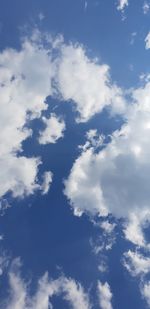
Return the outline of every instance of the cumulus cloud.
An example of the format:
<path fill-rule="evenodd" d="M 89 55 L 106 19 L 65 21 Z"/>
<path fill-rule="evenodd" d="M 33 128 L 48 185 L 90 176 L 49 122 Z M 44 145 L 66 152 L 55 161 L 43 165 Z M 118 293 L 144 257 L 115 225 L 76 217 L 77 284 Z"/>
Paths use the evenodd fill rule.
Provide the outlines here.
<path fill-rule="evenodd" d="M 47 96 L 52 93 L 51 87 L 52 67 L 50 66 L 50 62 L 48 52 L 37 43 L 28 39 L 24 39 L 20 50 L 6 49 L 0 53 L 0 77 L 1 81 L 0 88 L 0 106 L 1 110 L 0 117 L 0 128 L 1 132 L 0 139 L 0 167 L 1 171 L 0 184 L 0 196 L 5 195 L 8 191 L 12 192 L 13 196 L 20 196 L 33 193 L 38 187 L 36 179 L 40 162 L 39 158 L 29 158 L 21 155 L 22 147 L 22 142 L 32 134 L 32 131 L 26 125 L 34 118 L 40 117 L 42 111 L 47 109 L 47 106 L 45 102 Z"/>
<path fill-rule="evenodd" d="M 145 239 L 144 230 L 148 225 L 150 221 L 150 214 L 149 210 L 147 211 L 142 211 L 141 209 L 141 211 L 137 213 L 138 212 L 133 213 L 131 212 L 128 219 L 125 224 L 124 231 L 125 237 L 134 244 L 139 247 L 143 247 L 147 249 L 150 249 L 150 245 L 149 244 Z"/>
<path fill-rule="evenodd" d="M 53 113 L 54 114 L 51 114 L 49 118 L 43 117 L 42 118 L 43 121 L 45 125 L 45 129 L 42 131 L 40 131 L 39 143 L 42 144 L 56 143 L 59 138 L 63 137 L 63 133 L 65 129 L 65 124 L 64 120 L 61 119 Z"/>
<path fill-rule="evenodd" d="M 57 279 L 53 280 L 49 278 L 48 273 L 45 273 L 44 276 L 39 279 L 37 289 L 34 295 L 30 296 L 29 289 L 29 284 L 22 279 L 20 272 L 20 260 L 16 259 L 13 263 L 11 271 L 9 272 L 9 276 L 10 294 L 7 299 L 4 303 L 1 308 L 10 309 L 46 309 L 53 308 L 52 303 L 52 298 L 54 295 L 58 297 L 62 297 L 70 306 L 70 308 L 75 309 L 81 308 L 84 309 L 90 309 L 91 307 L 89 300 L 88 294 L 86 294 L 81 284 L 77 283 L 71 278 L 67 278 L 63 275 Z"/>
<path fill-rule="evenodd" d="M 113 133 L 110 140 L 106 142 L 104 136 L 102 145 L 97 148 L 96 144 L 91 142 L 88 137 L 84 146 L 80 147 L 81 153 L 74 163 L 69 176 L 65 183 L 65 193 L 76 216 L 86 212 L 92 220 L 96 215 L 106 217 L 111 213 L 116 219 L 123 218 L 123 227 L 125 238 L 133 243 L 137 247 L 135 252 L 130 250 L 124 254 L 124 265 L 133 276 L 138 276 L 140 285 L 142 279 L 145 283 L 145 277 L 150 271 L 150 257 L 140 253 L 137 249 L 142 248 L 149 253 L 150 245 L 146 239 L 144 231 L 149 225 L 150 219 L 150 193 L 149 189 L 150 177 L 150 145 L 149 141 L 150 137 L 150 110 L 149 106 L 150 88 L 150 81 L 146 80 L 144 85 L 137 89 L 133 89 L 131 95 L 131 104 L 125 116 L 125 121 L 121 128 Z M 108 243 L 109 237 L 107 237 L 107 242 L 103 236 L 95 246 L 96 254 L 107 248 L 111 248 Z M 102 227 L 109 230 L 111 236 L 111 227 L 105 223 Z"/>
<path fill-rule="evenodd" d="M 93 146 L 92 146 L 82 151 L 81 154 L 74 163 L 67 181 L 65 183 L 65 192 L 74 210 L 75 211 L 86 212 L 92 215 L 98 214 L 103 215 L 110 213 L 118 218 L 122 217 L 129 218 L 130 214 L 140 211 L 149 212 L 150 193 L 149 188 L 149 183 L 150 167 L 149 162 L 150 148 L 149 144 L 150 128 L 150 112 L 149 105 L 150 83 L 148 82 L 144 87 L 133 91 L 132 95 L 134 102 L 126 115 L 126 122 L 121 128 L 113 133 L 110 142 L 97 152 Z"/>
<path fill-rule="evenodd" d="M 97 288 L 98 290 L 99 304 L 101 309 L 110 309 L 114 308 L 112 306 L 112 294 L 109 284 L 107 282 L 103 284 L 99 280 Z"/>
<path fill-rule="evenodd" d="M 122 91 L 119 87 L 111 82 L 108 65 L 104 64 L 99 64 L 97 60 L 92 60 L 87 57 L 85 49 L 80 44 L 72 45 L 74 44 L 67 45 L 63 44 L 61 48 L 61 56 L 58 62 L 57 87 L 63 100 L 68 101 L 73 101 L 75 106 L 80 116 L 77 119 L 78 122 L 84 122 L 89 120 L 93 116 L 97 113 L 101 112 L 105 107 L 110 105 L 114 113 L 123 113 L 125 108 L 125 104 Z"/>
<path fill-rule="evenodd" d="M 118 4 L 117 9 L 121 11 L 124 11 L 125 7 L 128 6 L 129 2 L 128 4 L 128 0 L 118 0 Z"/>
<path fill-rule="evenodd" d="M 62 36 L 54 38 L 47 34 L 42 34 L 36 29 L 30 38 L 23 38 L 20 50 L 10 49 L 6 49 L 0 52 L 0 106 L 1 110 L 0 117 L 0 129 L 1 133 L 0 140 L 0 168 L 1 172 L 0 183 L 0 197 L 2 197 L 10 190 L 14 197 L 32 194 L 35 190 L 40 188 L 37 177 L 41 160 L 35 157 L 27 157 L 21 154 L 23 141 L 32 136 L 32 130 L 28 128 L 30 123 L 33 119 L 42 117 L 42 112 L 47 109 L 46 97 L 52 96 L 60 100 L 67 101 L 74 105 L 78 115 L 78 121 L 87 121 L 94 115 L 107 106 L 111 106 L 111 110 L 115 113 L 123 113 L 125 108 L 125 104 L 122 91 L 117 85 L 112 83 L 109 74 L 109 67 L 104 64 L 99 64 L 97 60 L 94 60 L 87 57 L 85 49 L 80 44 L 65 44 Z M 39 143 L 43 144 L 50 143 L 55 143 L 63 134 L 65 127 L 65 122 L 54 114 L 51 114 L 50 118 L 44 117 L 42 119 L 45 125 L 45 130 L 40 133 Z"/>
<path fill-rule="evenodd" d="M 132 276 L 139 276 L 144 275 L 150 272 L 150 258 L 143 255 L 137 252 L 134 252 L 130 250 L 128 252 L 124 253 L 124 265 L 129 272 L 130 272 Z"/>

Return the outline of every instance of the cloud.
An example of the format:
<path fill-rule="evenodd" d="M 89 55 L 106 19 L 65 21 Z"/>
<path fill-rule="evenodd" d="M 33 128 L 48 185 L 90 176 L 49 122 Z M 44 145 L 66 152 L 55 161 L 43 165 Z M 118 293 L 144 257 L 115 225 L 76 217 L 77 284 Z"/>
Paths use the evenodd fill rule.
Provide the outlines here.
<path fill-rule="evenodd" d="M 130 250 L 128 252 L 124 253 L 124 265 L 126 268 L 131 274 L 133 276 L 145 275 L 150 272 L 150 258 L 143 255 L 137 252 L 134 252 Z"/>
<path fill-rule="evenodd" d="M 42 120 L 45 125 L 45 129 L 42 131 L 40 131 L 39 143 L 42 144 L 56 143 L 59 138 L 63 137 L 63 133 L 65 129 L 65 124 L 64 120 L 61 119 L 53 113 L 53 114 L 50 115 L 50 118 L 42 117 Z"/>
<path fill-rule="evenodd" d="M 111 106 L 114 113 L 123 113 L 125 108 L 125 102 L 123 96 L 122 90 L 111 82 L 108 65 L 103 64 L 99 64 L 97 60 L 92 60 L 86 56 L 86 52 L 82 45 L 77 44 L 73 44 L 67 45 L 63 44 L 61 48 L 61 56 L 58 62 L 57 88 L 63 100 L 73 102 L 77 111 L 79 115 L 77 119 L 78 122 L 84 122 L 88 121 L 91 117 L 100 112 L 107 106 Z"/>
<path fill-rule="evenodd" d="M 118 218 L 129 218 L 132 213 L 145 212 L 149 212 L 150 193 L 149 189 L 150 173 L 149 157 L 150 153 L 150 146 L 149 142 L 150 130 L 150 111 L 149 106 L 150 84 L 149 82 L 143 87 L 132 91 L 133 101 L 126 115 L 126 119 L 120 130 L 115 131 L 112 135 L 110 142 L 106 144 L 104 140 L 104 146 L 99 150 L 95 150 L 95 147 L 92 146 L 82 151 L 81 154 L 74 163 L 69 176 L 65 183 L 65 192 L 75 213 L 80 211 L 80 213 L 85 212 L 93 216 L 96 214 L 103 215 L 111 214 Z"/>
<path fill-rule="evenodd" d="M 150 3 L 146 1 L 145 1 L 143 5 L 143 12 L 145 15 L 149 12 L 150 8 Z"/>
<path fill-rule="evenodd" d="M 133 45 L 135 41 L 137 34 L 137 32 L 132 32 L 131 35 L 130 44 Z"/>
<path fill-rule="evenodd" d="M 133 277 L 138 277 L 139 281 L 139 285 L 141 294 L 143 298 L 147 303 L 148 307 L 150 307 L 150 283 L 148 280 L 147 282 L 146 276 L 149 275 L 150 271 L 150 259 L 149 255 L 148 257 L 141 253 L 137 251 L 134 252 L 134 251 L 129 250 L 128 252 L 124 253 L 123 263 L 125 267 Z"/>
<path fill-rule="evenodd" d="M 99 281 L 98 284 L 97 288 L 98 290 L 99 304 L 101 309 L 112 309 L 112 303 L 111 305 L 112 297 L 112 292 L 111 292 L 109 284 L 107 282 L 103 284 Z"/>
<path fill-rule="evenodd" d="M 147 211 L 143 211 L 136 213 L 137 212 L 133 213 L 131 212 L 128 219 L 125 224 L 124 232 L 126 239 L 127 239 L 139 247 L 143 247 L 149 250 L 150 246 L 145 239 L 144 230 L 145 227 L 148 226 L 148 225 L 150 221 L 150 214 L 149 210 Z"/>
<path fill-rule="evenodd" d="M 49 278 L 48 273 L 46 273 L 39 279 L 36 291 L 34 295 L 30 296 L 29 289 L 29 285 L 22 278 L 20 272 L 20 268 L 21 264 L 19 258 L 13 261 L 11 269 L 9 273 L 10 294 L 4 304 L 5 307 L 0 308 L 11 309 L 46 309 L 53 308 L 52 303 L 52 298 L 55 294 L 55 296 L 60 297 L 68 303 L 72 309 L 76 309 L 80 308 L 85 309 L 90 309 L 91 307 L 89 300 L 88 294 L 86 294 L 82 286 L 78 283 L 76 283 L 72 278 L 67 278 L 63 275 L 57 279 L 53 280 Z"/>
<path fill-rule="evenodd" d="M 149 32 L 146 37 L 145 40 L 145 49 L 148 49 L 146 50 L 150 49 L 150 32 Z"/>
<path fill-rule="evenodd" d="M 46 171 L 45 173 L 44 171 L 43 178 L 43 182 L 41 186 L 41 190 L 43 195 L 47 194 L 50 188 L 52 181 L 53 175 L 51 171 Z"/>
<path fill-rule="evenodd" d="M 21 50 L 6 49 L 0 53 L 0 77 L 1 81 L 0 88 L 0 106 L 1 110 L 0 117 L 0 128 L 1 132 L 0 139 L 0 167 L 1 171 L 0 184 L 0 197 L 4 196 L 9 191 L 11 191 L 14 197 L 26 195 L 33 193 L 38 187 L 37 179 L 38 167 L 40 163 L 40 159 L 35 157 L 29 158 L 24 155 L 21 155 L 22 149 L 22 142 L 26 139 L 31 136 L 32 132 L 29 128 L 28 125 L 32 119 L 39 118 L 41 115 L 42 111 L 47 109 L 46 97 L 52 93 L 51 81 L 52 73 L 52 68 L 50 65 L 50 58 L 46 50 L 36 42 L 31 39 L 25 38 L 20 49 Z"/>
<path fill-rule="evenodd" d="M 133 276 L 138 276 L 140 284 L 145 282 L 145 277 L 150 271 L 150 258 L 141 254 L 138 250 L 142 248 L 149 254 L 150 245 L 146 239 L 144 231 L 149 225 L 150 219 L 150 193 L 149 189 L 150 175 L 150 166 L 149 162 L 150 154 L 150 109 L 149 105 L 150 87 L 150 82 L 148 78 L 142 87 L 132 90 L 130 94 L 131 100 L 130 106 L 127 111 L 122 127 L 114 132 L 111 137 L 103 137 L 103 143 L 97 147 L 98 136 L 95 136 L 95 143 L 91 142 L 87 134 L 87 140 L 81 149 L 81 153 L 74 163 L 68 178 L 65 182 L 65 189 L 64 191 L 76 216 L 84 213 L 88 214 L 93 223 L 93 221 L 96 215 L 106 217 L 111 214 L 115 219 L 123 218 L 123 230 L 126 239 L 133 243 L 136 247 L 136 252 L 130 250 L 124 253 L 124 265 Z M 111 246 L 106 246 L 111 238 L 111 231 L 106 240 L 103 236 L 99 238 L 99 242 L 94 246 L 96 254 L 107 248 L 111 248 Z M 103 227 L 109 230 L 109 225 L 105 223 Z"/>
<path fill-rule="evenodd" d="M 146 282 L 143 286 L 142 284 L 141 291 L 143 297 L 146 301 L 149 307 L 150 307 L 150 282 Z"/>
<path fill-rule="evenodd" d="M 52 113 L 50 118 L 42 117 L 42 112 L 48 108 L 46 101 L 48 96 L 67 101 L 74 106 L 78 114 L 78 121 L 83 122 L 87 121 L 93 116 L 107 106 L 111 106 L 111 112 L 116 113 L 124 113 L 125 107 L 122 90 L 117 85 L 112 83 L 109 74 L 109 67 L 103 64 L 99 64 L 97 60 L 94 60 L 87 57 L 86 52 L 82 45 L 69 43 L 65 44 L 61 35 L 53 39 L 51 35 L 40 33 L 36 28 L 33 32 L 30 38 L 26 37 L 22 39 L 22 43 L 19 50 L 11 49 L 6 49 L 0 52 L 0 107 L 1 111 L 0 116 L 0 168 L 1 172 L 0 181 L 0 197 L 3 197 L 6 193 L 10 191 L 14 197 L 33 194 L 35 190 L 40 189 L 38 178 L 39 166 L 42 162 L 40 158 L 32 157 L 27 157 L 22 154 L 22 145 L 24 141 L 32 136 L 32 131 L 29 127 L 32 120 L 41 117 L 46 127 L 44 131 L 40 132 L 39 142 L 42 144 L 50 143 L 55 143 L 63 134 L 65 127 L 64 121 Z"/>
<path fill-rule="evenodd" d="M 129 2 L 128 4 L 128 0 L 118 0 L 118 4 L 117 9 L 121 11 L 124 11 L 125 7 L 128 6 Z"/>

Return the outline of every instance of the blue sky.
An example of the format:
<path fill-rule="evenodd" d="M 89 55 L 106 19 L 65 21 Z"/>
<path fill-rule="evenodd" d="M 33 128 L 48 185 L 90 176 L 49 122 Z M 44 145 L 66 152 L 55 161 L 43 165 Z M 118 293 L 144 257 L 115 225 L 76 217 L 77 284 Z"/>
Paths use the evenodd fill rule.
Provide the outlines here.
<path fill-rule="evenodd" d="M 2 0 L 0 4 L 0 89 L 1 103 L 0 124 L 0 262 L 0 309 L 61 309 L 65 308 L 82 309 L 134 309 L 150 308 L 150 206 L 149 184 L 150 180 L 150 148 L 149 144 L 150 126 L 150 71 L 149 67 L 150 47 L 150 2 L 130 0 L 42 0 L 18 1 Z"/>

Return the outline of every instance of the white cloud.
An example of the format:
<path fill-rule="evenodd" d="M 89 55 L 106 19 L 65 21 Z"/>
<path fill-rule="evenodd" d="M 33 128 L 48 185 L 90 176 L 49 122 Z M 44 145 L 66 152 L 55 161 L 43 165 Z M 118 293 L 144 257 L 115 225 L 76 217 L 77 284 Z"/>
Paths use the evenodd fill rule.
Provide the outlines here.
<path fill-rule="evenodd" d="M 41 117 L 45 125 L 45 129 L 42 131 L 40 131 L 39 143 L 41 144 L 56 143 L 59 138 L 63 137 L 63 133 L 65 129 L 65 124 L 64 120 L 61 119 L 53 113 L 53 114 L 50 115 L 50 118 Z"/>
<path fill-rule="evenodd" d="M 150 307 L 150 281 L 146 283 L 142 286 L 141 291 L 143 297 L 146 301 L 148 305 L 149 309 Z"/>
<path fill-rule="evenodd" d="M 128 6 L 129 2 L 128 4 L 128 0 L 118 0 L 118 4 L 117 9 L 121 11 L 124 11 L 125 7 Z"/>
<path fill-rule="evenodd" d="M 106 145 L 104 136 L 102 146 L 98 147 L 96 141 L 98 139 L 96 134 L 91 138 L 96 139 L 95 143 L 90 140 L 88 134 L 86 143 L 82 148 L 80 145 L 81 153 L 74 163 L 69 176 L 65 183 L 65 193 L 69 200 L 75 215 L 87 213 L 93 221 L 94 215 L 105 216 L 111 214 L 116 218 L 123 218 L 123 228 L 125 237 L 137 247 L 135 252 L 130 250 L 124 254 L 124 265 L 133 276 L 138 276 L 140 286 L 146 282 L 145 276 L 150 273 L 150 258 L 139 253 L 141 246 L 149 254 L 150 245 L 146 239 L 144 231 L 149 225 L 150 221 L 150 193 L 149 189 L 150 177 L 150 142 L 150 106 L 149 102 L 150 92 L 150 83 L 149 78 L 146 78 L 143 86 L 138 89 L 133 89 L 131 93 L 131 103 L 125 116 L 125 122 L 120 129 L 116 131 L 112 134 L 110 142 Z M 109 234 L 100 236 L 98 242 L 93 245 L 95 254 L 99 255 L 105 250 L 111 249 L 113 242 L 112 232 Z M 148 296 L 149 286 L 146 286 L 145 293 L 148 302 Z M 104 228 L 109 230 L 109 225 L 104 224 Z"/>
<path fill-rule="evenodd" d="M 127 239 L 133 243 L 134 244 L 140 247 L 144 247 L 149 250 L 150 246 L 145 239 L 144 231 L 143 231 L 147 224 L 148 225 L 150 221 L 150 215 L 149 210 L 145 212 L 142 211 L 137 213 L 132 213 L 132 210 L 127 221 L 125 225 L 124 231 L 126 239 Z"/>
<path fill-rule="evenodd" d="M 116 225 L 115 223 L 111 223 L 107 220 L 103 221 L 102 222 L 100 225 L 100 226 L 105 232 L 106 233 L 111 234 L 113 232 Z"/>
<path fill-rule="evenodd" d="M 149 32 L 146 37 L 145 40 L 145 49 L 148 49 L 146 50 L 150 49 L 150 32 Z"/>
<path fill-rule="evenodd" d="M 149 212 L 150 194 L 149 188 L 150 174 L 150 166 L 149 162 L 150 150 L 149 136 L 150 138 L 150 110 L 149 105 L 150 85 L 149 81 L 144 87 L 133 91 L 132 93 L 134 104 L 132 103 L 126 115 L 126 121 L 120 130 L 116 131 L 112 134 L 111 142 L 108 143 L 104 148 L 97 152 L 92 146 L 87 149 L 83 150 L 81 154 L 74 163 L 67 181 L 65 183 L 65 193 L 69 200 L 74 211 L 86 212 L 92 215 L 98 214 L 101 215 L 107 215 L 109 212 L 118 218 L 122 217 L 129 218 L 131 213 L 142 212 Z"/>
<path fill-rule="evenodd" d="M 143 255 L 137 252 L 134 252 L 130 250 L 128 252 L 124 253 L 124 265 L 129 272 L 130 272 L 132 276 L 138 276 L 145 275 L 150 272 L 150 258 Z"/>
<path fill-rule="evenodd" d="M 146 1 L 145 1 L 143 5 L 143 13 L 146 14 L 149 12 L 150 8 L 150 3 Z"/>
<path fill-rule="evenodd" d="M 48 273 L 45 273 L 45 275 L 39 279 L 38 285 L 35 293 L 31 298 L 29 291 L 29 285 L 22 278 L 20 272 L 20 262 L 17 258 L 13 263 L 12 269 L 9 274 L 10 294 L 8 298 L 5 303 L 5 309 L 46 309 L 53 308 L 52 303 L 52 296 L 62 297 L 65 301 L 66 300 L 72 309 L 80 309 L 78 308 L 86 309 L 90 309 L 91 307 L 89 300 L 88 294 L 86 294 L 83 288 L 80 284 L 75 282 L 73 279 L 69 279 L 62 275 L 60 278 L 53 280 L 48 278 Z"/>
<path fill-rule="evenodd" d="M 43 195 L 47 194 L 50 188 L 52 181 L 53 175 L 51 171 L 46 171 L 45 173 L 44 171 L 43 178 L 43 182 L 41 186 L 41 190 Z"/>
<path fill-rule="evenodd" d="M 36 181 L 40 160 L 37 158 L 28 158 L 25 156 L 21 156 L 22 146 L 23 141 L 32 134 L 32 131 L 25 126 L 29 123 L 29 121 L 40 116 L 43 110 L 47 109 L 47 106 L 45 102 L 47 96 L 52 93 L 51 82 L 53 68 L 50 65 L 50 57 L 47 51 L 40 45 L 38 43 L 25 38 L 19 51 L 12 49 L 6 49 L 0 53 L 0 77 L 1 81 L 0 88 L 0 107 L 1 111 L 0 116 L 0 129 L 1 133 L 0 138 L 0 168 L 1 172 L 0 183 L 0 196 L 2 196 L 9 191 L 13 192 L 13 196 L 20 196 L 33 193 L 38 187 L 37 181 Z"/>
<path fill-rule="evenodd" d="M 99 281 L 98 284 L 98 288 L 97 286 L 98 291 L 99 303 L 101 309 L 112 309 L 112 303 L 111 305 L 112 297 L 112 292 L 111 292 L 109 284 L 107 282 L 103 284 Z"/>
<path fill-rule="evenodd" d="M 1 172 L 0 183 L 0 197 L 2 197 L 10 190 L 14 197 L 32 194 L 36 189 L 40 189 L 37 176 L 41 159 L 33 157 L 29 158 L 22 154 L 22 142 L 32 135 L 32 131 L 28 125 L 33 119 L 42 117 L 42 111 L 47 109 L 46 100 L 47 96 L 53 96 L 61 100 L 71 101 L 76 108 L 78 115 L 78 121 L 86 121 L 107 106 L 111 106 L 111 110 L 114 112 L 124 113 L 125 107 L 122 90 L 110 81 L 109 68 L 107 65 L 100 64 L 95 60 L 90 60 L 86 55 L 84 48 L 78 44 L 64 44 L 62 35 L 53 39 L 50 35 L 41 33 L 36 29 L 30 38 L 23 38 L 20 50 L 6 49 L 0 53 L 0 111 L 0 129 L 1 133 L 0 138 L 0 168 Z M 39 139 L 40 143 L 55 143 L 57 139 L 63 136 L 63 132 L 65 128 L 65 122 L 53 113 L 50 118 L 43 118 L 46 128 L 41 134 Z"/>
<path fill-rule="evenodd" d="M 114 84 L 112 84 L 110 79 L 109 72 L 109 66 L 102 64 L 98 64 L 98 60 L 90 60 L 87 56 L 83 46 L 77 45 L 67 45 L 63 44 L 61 48 L 61 56 L 58 62 L 57 88 L 63 100 L 68 101 L 73 101 L 74 104 L 79 114 L 77 121 L 82 122 L 88 121 L 91 117 L 100 112 L 107 106 L 112 106 L 113 112 L 118 113 L 124 112 L 125 107 L 125 103 L 123 97 L 122 90 Z"/>

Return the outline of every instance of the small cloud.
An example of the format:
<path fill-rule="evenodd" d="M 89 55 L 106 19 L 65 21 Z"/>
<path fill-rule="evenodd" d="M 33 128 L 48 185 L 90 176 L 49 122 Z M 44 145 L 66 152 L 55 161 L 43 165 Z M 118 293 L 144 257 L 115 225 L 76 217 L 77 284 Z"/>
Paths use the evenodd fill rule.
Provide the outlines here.
<path fill-rule="evenodd" d="M 45 125 L 46 126 L 44 130 L 42 131 L 40 131 L 39 143 L 44 145 L 47 144 L 53 143 L 53 144 L 57 142 L 57 140 L 63 137 L 63 133 L 65 129 L 65 124 L 64 120 L 56 116 L 56 114 L 52 113 L 49 118 L 44 117 L 42 118 L 43 122 Z"/>
<path fill-rule="evenodd" d="M 134 44 L 136 36 L 137 36 L 137 32 L 133 32 L 131 33 L 130 44 L 133 45 Z"/>
<path fill-rule="evenodd" d="M 7 210 L 7 209 L 11 207 L 7 200 L 8 199 L 1 199 L 0 202 L 0 216 L 4 216 L 4 215 Z"/>
<path fill-rule="evenodd" d="M 129 2 L 128 4 L 128 0 L 118 0 L 118 4 L 117 9 L 118 10 L 123 12 L 126 6 L 128 6 Z"/>
<path fill-rule="evenodd" d="M 145 15 L 149 12 L 150 8 L 150 3 L 146 1 L 145 1 L 143 5 L 143 12 Z"/>
<path fill-rule="evenodd" d="M 145 40 L 145 49 L 148 49 L 146 50 L 150 49 L 150 32 L 149 32 L 146 37 Z"/>
<path fill-rule="evenodd" d="M 43 195 L 47 194 L 50 188 L 52 181 L 53 175 L 51 171 L 46 171 L 43 175 L 43 182 L 41 186 L 42 195 Z"/>
<path fill-rule="evenodd" d="M 41 11 L 38 16 L 39 20 L 41 21 L 45 19 L 45 16 Z"/>
<path fill-rule="evenodd" d="M 109 285 L 107 282 L 103 284 L 99 281 L 98 280 L 98 285 L 97 287 L 99 300 L 100 308 L 103 309 L 111 309 L 113 308 L 111 303 L 112 297 L 113 296 Z"/>
<path fill-rule="evenodd" d="M 88 6 L 88 2 L 86 0 L 84 3 L 84 10 L 86 11 Z"/>

